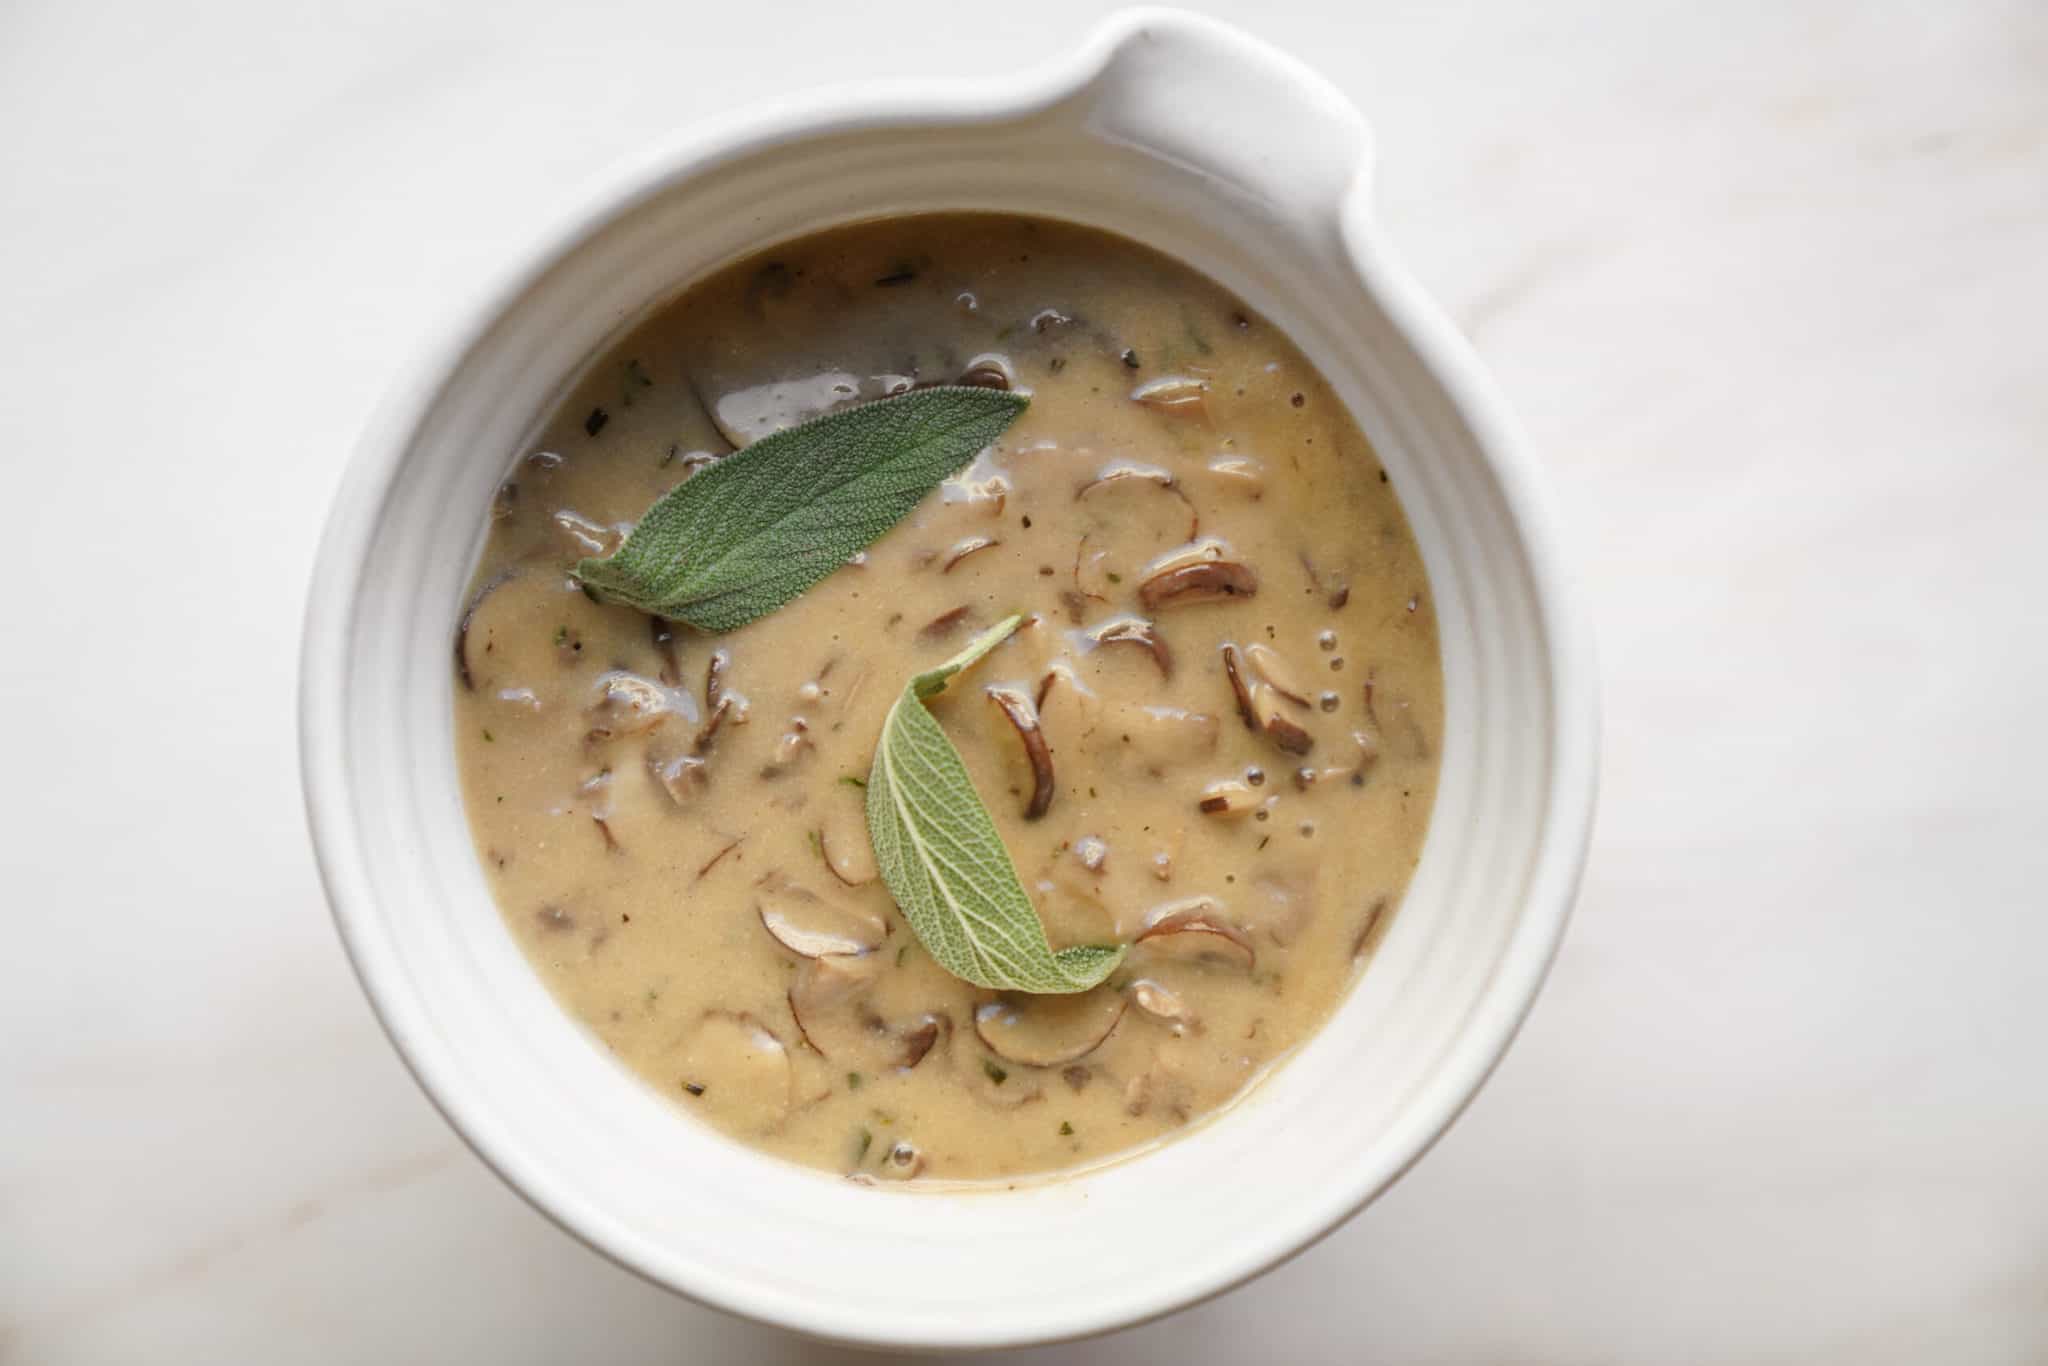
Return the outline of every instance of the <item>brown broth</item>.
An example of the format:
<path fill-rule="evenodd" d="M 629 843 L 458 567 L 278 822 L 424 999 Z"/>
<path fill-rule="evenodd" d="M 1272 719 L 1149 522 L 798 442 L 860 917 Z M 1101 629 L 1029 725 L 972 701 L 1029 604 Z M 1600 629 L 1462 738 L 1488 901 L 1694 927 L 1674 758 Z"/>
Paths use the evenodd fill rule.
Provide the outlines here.
<path fill-rule="evenodd" d="M 878 1179 L 999 1179 L 1093 1163 L 1156 1141 L 1226 1104 L 1327 1019 L 1391 917 L 1418 857 L 1435 788 L 1442 708 L 1435 618 L 1419 554 L 1373 450 L 1312 366 L 1276 330 L 1189 268 L 1125 239 L 1050 221 L 950 214 L 858 224 L 786 244 L 698 283 L 607 350 L 543 427 L 494 507 L 453 684 L 458 754 L 475 841 L 509 929 L 564 1006 L 649 1084 L 738 1139 L 799 1162 Z M 654 498 L 742 441 L 842 403 L 975 370 L 1006 375 L 1033 403 L 1002 439 L 863 555 L 780 612 L 719 638 L 587 599 L 566 575 L 580 556 L 607 552 Z M 1176 908 L 1228 932 L 1147 938 L 1110 982 L 1079 998 L 999 999 L 945 974 L 920 947 L 875 874 L 860 791 L 883 715 L 907 679 L 1010 611 L 1033 620 L 932 706 L 966 760 L 1055 944 L 1133 940 Z M 1055 777 L 1043 816 L 1026 819 L 1037 784 L 1016 731 L 987 690 L 1005 685 L 1039 705 Z M 1147 604 L 1184 559 L 1241 564 L 1257 581 L 1252 596 Z M 1224 666 L 1227 643 L 1260 725 L 1247 724 Z M 764 916 L 802 947 L 865 950 L 802 958 L 766 928 Z"/>

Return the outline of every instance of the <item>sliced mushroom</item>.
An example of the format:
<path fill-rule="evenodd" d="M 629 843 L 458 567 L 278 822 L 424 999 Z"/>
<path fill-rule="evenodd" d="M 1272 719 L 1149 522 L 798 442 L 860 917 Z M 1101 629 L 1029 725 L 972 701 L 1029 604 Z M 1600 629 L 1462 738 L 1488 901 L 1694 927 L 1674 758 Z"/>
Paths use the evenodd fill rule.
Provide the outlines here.
<path fill-rule="evenodd" d="M 1143 1014 L 1170 1026 L 1176 1035 L 1194 1026 L 1196 1022 L 1193 1013 L 1178 994 L 1157 981 L 1142 978 L 1133 981 L 1127 989 L 1130 1000 Z"/>
<path fill-rule="evenodd" d="M 857 958 L 883 942 L 881 922 L 869 924 L 853 913 L 814 901 L 808 905 L 783 901 L 763 901 L 754 908 L 762 920 L 762 927 L 778 944 L 802 958 Z"/>
<path fill-rule="evenodd" d="M 1256 595 L 1258 578 L 1248 566 L 1229 560 L 1199 560 L 1163 568 L 1146 579 L 1139 587 L 1139 601 L 1146 611 L 1155 612 L 1161 609 Z"/>
<path fill-rule="evenodd" d="M 884 397 L 891 391 L 894 377 L 878 375 L 864 377 L 845 370 L 826 369 L 805 375 L 788 375 L 763 382 L 733 383 L 741 376 L 713 355 L 705 355 L 692 369 L 710 385 L 699 397 L 719 434 L 738 449 L 771 434 L 856 402 Z"/>
<path fill-rule="evenodd" d="M 454 643 L 454 656 L 458 679 L 465 691 L 476 692 L 476 683 L 469 656 L 469 638 L 471 629 L 479 610 L 492 593 L 516 576 L 518 570 L 502 570 L 482 584 L 472 596 L 460 617 Z"/>
<path fill-rule="evenodd" d="M 813 839 L 816 850 L 828 873 L 844 887 L 857 888 L 872 883 L 879 873 L 866 840 L 848 838 L 842 821 L 826 821 L 813 830 Z M 840 827 L 838 836 L 832 833 L 835 827 Z"/>
<path fill-rule="evenodd" d="M 1262 498 L 1265 482 L 1264 465 L 1255 458 L 1241 455 L 1219 455 L 1208 462 L 1207 470 L 1219 486 L 1254 500 Z"/>
<path fill-rule="evenodd" d="M 920 628 L 918 633 L 920 640 L 931 641 L 942 639 L 956 632 L 967 619 L 972 609 L 970 604 L 962 604 L 935 617 Z"/>
<path fill-rule="evenodd" d="M 1261 797 L 1248 783 L 1238 779 L 1228 779 L 1213 782 L 1204 787 L 1198 799 L 1198 808 L 1202 814 L 1213 817 L 1239 818 L 1251 813 L 1260 803 Z"/>
<path fill-rule="evenodd" d="M 1254 694 L 1253 700 L 1259 723 L 1259 728 L 1276 747 L 1290 754 L 1300 755 L 1308 753 L 1313 746 L 1313 735 L 1287 714 L 1279 699 L 1278 693 L 1270 688 L 1263 688 Z"/>
<path fill-rule="evenodd" d="M 1091 646 L 1098 647 L 1114 644 L 1130 644 L 1143 649 L 1151 656 L 1164 680 L 1172 677 L 1173 660 L 1171 650 L 1152 622 L 1142 617 L 1121 616 L 1087 629 L 1083 634 Z"/>
<path fill-rule="evenodd" d="M 1255 952 L 1248 935 L 1222 916 L 1221 907 L 1212 898 L 1200 897 L 1159 907 L 1146 917 L 1146 926 L 1137 937 L 1134 944 L 1148 946 L 1155 952 L 1196 959 L 1221 959 L 1249 970 L 1255 965 Z"/>
<path fill-rule="evenodd" d="M 995 353 L 984 353 L 973 357 L 955 382 L 959 386 L 984 388 L 1007 391 L 1017 387 L 1014 372 L 1007 358 Z"/>
<path fill-rule="evenodd" d="M 909 1180 L 921 1174 L 926 1168 L 926 1158 L 922 1151 L 906 1140 L 898 1140 L 882 1157 L 877 1167 L 878 1176 L 886 1180 Z"/>
<path fill-rule="evenodd" d="M 794 1079 L 788 1053 L 781 1039 L 750 1014 L 721 1010 L 707 1011 L 679 1043 L 675 1060 L 677 1079 L 693 1109 L 701 1108 L 732 1127 L 762 1133 L 788 1113 L 794 1099 Z"/>
<path fill-rule="evenodd" d="M 761 769 L 761 776 L 766 779 L 780 778 L 792 770 L 815 750 L 815 744 L 809 733 L 809 724 L 803 716 L 791 717 L 788 728 L 777 740 L 769 762 Z"/>
<path fill-rule="evenodd" d="M 1189 521 L 1185 539 L 1192 542 L 1200 535 L 1200 514 L 1173 474 L 1160 466 L 1125 460 L 1117 460 L 1109 463 L 1092 479 L 1077 488 L 1074 499 L 1078 502 L 1121 487 L 1150 486 L 1175 496 L 1185 508 Z"/>
<path fill-rule="evenodd" d="M 955 544 L 943 558 L 941 574 L 950 573 L 958 565 L 970 556 L 980 551 L 1000 546 L 1001 542 L 996 538 L 984 535 L 966 537 Z"/>
<path fill-rule="evenodd" d="M 1082 679 L 1069 658 L 1054 659 L 1040 681 L 1035 702 L 1041 725 L 1049 734 L 1059 736 L 1063 744 L 1086 739 L 1099 730 L 1106 709 L 1102 697 Z"/>
<path fill-rule="evenodd" d="M 596 698 L 586 711 L 591 724 L 590 738 L 597 740 L 648 733 L 675 716 L 686 722 L 697 720 L 695 703 L 688 694 L 662 687 L 658 682 L 625 670 L 612 670 L 600 676 L 595 683 Z"/>
<path fill-rule="evenodd" d="M 975 1032 L 985 1046 L 1005 1061 L 1038 1068 L 1059 1066 L 1076 1061 L 1102 1044 L 1115 1029 L 1128 1003 L 1124 994 L 1101 987 L 1085 992 L 1065 995 L 1034 995 L 1007 993 L 976 1008 L 974 1016 Z"/>
<path fill-rule="evenodd" d="M 708 787 L 708 771 L 706 761 L 695 754 L 678 754 L 666 757 L 651 748 L 646 761 L 650 773 L 677 806 L 691 807 Z"/>
<path fill-rule="evenodd" d="M 1233 643 L 1226 643 L 1222 648 L 1224 671 L 1232 690 L 1239 714 L 1249 729 L 1262 733 L 1283 751 L 1294 754 L 1306 754 L 1313 745 L 1313 736 L 1287 713 L 1282 701 L 1284 694 L 1275 686 L 1251 677 L 1253 655 Z"/>
<path fill-rule="evenodd" d="M 797 885 L 778 880 L 766 886 L 756 908 L 764 929 L 785 948 L 805 959 L 839 956 L 855 957 L 872 953 L 883 942 L 887 932 L 885 923 L 872 913 L 850 909 L 820 897 Z"/>
<path fill-rule="evenodd" d="M 1311 694 L 1280 654 L 1270 646 L 1255 642 L 1245 647 L 1245 653 L 1255 674 L 1283 697 L 1305 707 L 1311 704 Z"/>
<path fill-rule="evenodd" d="M 1156 411 L 1177 416 L 1208 417 L 1207 396 L 1209 388 L 1207 381 L 1187 376 L 1174 375 L 1160 377 L 1138 385 L 1129 395 L 1131 400 Z"/>
<path fill-rule="evenodd" d="M 1255 731 L 1259 729 L 1259 717 L 1253 703 L 1254 691 L 1257 685 L 1249 674 L 1248 662 L 1241 648 L 1234 643 L 1226 642 L 1221 648 L 1224 671 L 1233 693 L 1239 714 L 1247 729 Z"/>
<path fill-rule="evenodd" d="M 922 1013 L 900 1023 L 887 1019 L 876 1002 L 885 996 L 887 955 L 872 953 L 851 955 L 834 953 L 808 959 L 800 964 L 787 996 L 790 1011 L 809 1050 L 841 1067 L 875 1072 L 916 1067 L 937 1047 L 949 1043 L 952 1033 L 951 1019 L 940 1012 Z"/>
<path fill-rule="evenodd" d="M 895 1065 L 905 1068 L 915 1068 L 942 1039 L 950 1039 L 952 1025 L 950 1017 L 943 1014 L 930 1014 L 898 1035 L 901 1048 Z"/>
<path fill-rule="evenodd" d="M 693 881 L 700 881 L 729 856 L 735 854 L 746 839 L 744 834 L 731 840 L 719 849 L 702 865 L 697 870 Z"/>
<path fill-rule="evenodd" d="M 705 721 L 693 739 L 694 753 L 708 754 L 721 731 L 727 724 L 738 725 L 745 724 L 749 718 L 749 707 L 746 697 L 727 689 L 721 692 Z"/>
<path fill-rule="evenodd" d="M 1019 689 L 993 684 L 985 689 L 987 695 L 1005 715 L 1018 735 L 1033 774 L 1033 789 L 1025 807 L 1024 818 L 1032 821 L 1044 816 L 1053 799 L 1055 788 L 1051 755 L 1032 699 Z"/>
<path fill-rule="evenodd" d="M 815 1052 L 838 1063 L 872 1066 L 887 1066 L 900 1052 L 900 1041 L 868 1000 L 868 993 L 882 967 L 877 955 L 832 953 L 810 958 L 800 965 L 786 998 L 801 1037 Z"/>
<path fill-rule="evenodd" d="M 720 648 L 712 651 L 707 659 L 705 687 L 705 705 L 709 708 L 716 708 L 726 694 L 727 679 L 731 666 L 731 656 L 727 650 Z"/>

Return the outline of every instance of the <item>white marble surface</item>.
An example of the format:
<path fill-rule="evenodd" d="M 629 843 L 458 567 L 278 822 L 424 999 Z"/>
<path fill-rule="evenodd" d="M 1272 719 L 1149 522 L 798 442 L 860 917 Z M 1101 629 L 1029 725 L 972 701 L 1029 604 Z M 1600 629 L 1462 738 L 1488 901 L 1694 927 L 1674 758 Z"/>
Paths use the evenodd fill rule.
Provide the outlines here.
<path fill-rule="evenodd" d="M 1255 1286 L 1160 1324 L 1032 1361 L 1541 1363 L 2048 1361 L 2048 712 L 2048 5 L 2030 4 L 1352 4 L 1267 0 L 1236 17 L 1327 70 L 1378 123 L 1388 227 L 1497 369 L 1555 474 L 1602 639 L 1609 722 L 1603 813 L 1581 910 L 1544 1000 L 1491 1087 L 1427 1161 L 1367 1215 Z M 525 237 L 525 220 L 655 131 L 775 86 L 874 72 L 999 71 L 1067 44 L 1095 9 L 1077 0 L 1022 6 L 641 3 L 101 4 L 19 0 L 0 6 L 0 441 L 13 586 L 0 630 L 0 1361 L 800 1362 L 849 1358 L 678 1301 L 612 1268 L 533 1214 L 461 1148 L 401 1070 L 358 995 L 326 918 L 301 822 L 292 739 L 296 620 L 323 508 L 356 428 L 425 323 Z"/>

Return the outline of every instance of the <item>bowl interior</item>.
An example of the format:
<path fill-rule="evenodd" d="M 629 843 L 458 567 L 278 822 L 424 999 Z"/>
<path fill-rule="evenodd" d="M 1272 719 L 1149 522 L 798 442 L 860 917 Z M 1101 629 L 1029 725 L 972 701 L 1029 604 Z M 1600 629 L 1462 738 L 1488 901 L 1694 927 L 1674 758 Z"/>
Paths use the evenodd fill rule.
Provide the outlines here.
<path fill-rule="evenodd" d="M 443 1110 L 480 1152 L 548 1213 L 633 1269 L 723 1307 L 840 1340 L 931 1346 L 1037 1341 L 1098 1330 L 1164 1311 L 1244 1278 L 1303 1246 L 1400 1174 L 1469 1098 L 1527 1006 L 1561 925 L 1583 833 L 1584 768 L 1591 736 L 1559 738 L 1572 700 L 1545 567 L 1529 538 L 1526 499 L 1468 382 L 1446 377 L 1445 340 L 1396 275 L 1355 259 L 1365 231 L 1355 198 L 1314 219 L 1120 135 L 1093 111 L 1055 102 L 1010 119 L 872 113 L 795 141 L 781 137 L 650 180 L 638 196 L 587 221 L 571 245 L 505 295 L 368 439 L 331 530 L 308 635 L 306 765 L 317 840 L 346 940 L 388 1029 Z M 1139 1160 L 996 1193 L 911 1194 L 870 1190 L 752 1153 L 696 1123 L 614 1064 L 549 997 L 504 930 L 472 851 L 452 760 L 448 643 L 492 491 L 568 378 L 613 334 L 696 276 L 764 244 L 849 219 L 945 209 L 987 209 L 1067 218 L 1144 240 L 1211 275 L 1289 333 L 1347 401 L 1393 476 L 1423 551 L 1440 615 L 1447 694 L 1441 789 L 1422 865 L 1373 965 L 1327 1027 L 1229 1113 Z"/>

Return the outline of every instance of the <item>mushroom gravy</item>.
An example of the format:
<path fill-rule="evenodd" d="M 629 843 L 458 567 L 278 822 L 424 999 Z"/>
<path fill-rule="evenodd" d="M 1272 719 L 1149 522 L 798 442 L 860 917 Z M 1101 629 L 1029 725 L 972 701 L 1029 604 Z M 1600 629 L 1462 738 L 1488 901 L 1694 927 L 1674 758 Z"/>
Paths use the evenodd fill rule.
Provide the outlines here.
<path fill-rule="evenodd" d="M 1067 224 L 987 215 L 935 215 L 856 224 L 785 244 L 698 283 L 619 340 L 578 381 L 501 488 L 456 645 L 453 717 L 474 838 L 507 927 L 564 1006 L 649 1084 L 736 1138 L 793 1160 L 871 1180 L 997 1179 L 1095 1163 L 1161 1139 L 1229 1101 L 1325 1021 L 1383 933 L 1419 856 L 1434 792 L 1442 709 L 1436 623 L 1419 553 L 1373 450 L 1314 369 L 1276 330 L 1191 269 L 1127 240 Z M 661 493 L 744 442 L 830 409 L 934 381 L 1016 387 L 1033 401 L 1004 437 L 850 564 L 777 612 L 723 636 L 700 635 L 585 596 L 566 572 L 582 556 L 608 554 Z M 925 954 L 876 874 L 861 792 L 884 715 L 906 682 L 1012 611 L 1028 622 L 931 706 L 965 760 L 1054 943 L 1133 943 L 1111 980 L 1077 997 L 998 995 L 950 977 Z"/>

